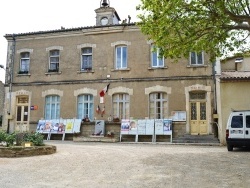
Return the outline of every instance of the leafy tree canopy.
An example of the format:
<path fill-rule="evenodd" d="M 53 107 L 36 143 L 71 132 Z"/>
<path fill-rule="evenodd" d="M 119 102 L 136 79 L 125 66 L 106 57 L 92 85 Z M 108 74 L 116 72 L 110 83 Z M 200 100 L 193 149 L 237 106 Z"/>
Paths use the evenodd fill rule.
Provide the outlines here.
<path fill-rule="evenodd" d="M 142 12 L 137 16 L 140 20 L 138 24 L 144 34 L 148 35 L 148 39 L 154 41 L 155 45 L 162 49 L 162 55 L 176 60 L 182 56 L 188 57 L 190 51 L 201 52 L 199 51 L 204 51 L 210 54 L 212 59 L 216 57 L 226 56 L 234 52 L 246 51 L 250 49 L 248 43 L 250 32 L 250 0 L 141 0 L 141 4 L 136 7 Z"/>

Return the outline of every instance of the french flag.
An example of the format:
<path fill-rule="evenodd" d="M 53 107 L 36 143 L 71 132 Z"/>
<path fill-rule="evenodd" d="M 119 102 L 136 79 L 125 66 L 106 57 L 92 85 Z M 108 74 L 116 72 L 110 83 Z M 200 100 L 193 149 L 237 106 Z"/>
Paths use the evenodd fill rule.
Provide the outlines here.
<path fill-rule="evenodd" d="M 100 95 L 100 97 L 104 97 L 105 93 L 107 93 L 109 88 L 110 82 L 106 87 L 102 89 L 103 90 L 99 93 Z"/>

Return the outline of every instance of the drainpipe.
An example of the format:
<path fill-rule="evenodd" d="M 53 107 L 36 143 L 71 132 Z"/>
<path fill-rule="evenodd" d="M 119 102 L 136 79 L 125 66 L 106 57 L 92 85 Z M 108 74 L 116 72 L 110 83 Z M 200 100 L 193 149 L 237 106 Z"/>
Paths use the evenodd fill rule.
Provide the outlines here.
<path fill-rule="evenodd" d="M 8 113 L 7 111 L 8 115 L 7 132 L 8 133 L 10 133 L 10 116 L 14 114 L 11 113 L 12 97 L 12 90 L 13 74 L 14 65 L 15 55 L 15 49 L 16 41 L 14 33 L 12 36 L 13 41 L 12 48 L 11 63 L 9 64 L 8 69 L 9 81 L 8 79 L 9 85 L 9 102 Z"/>

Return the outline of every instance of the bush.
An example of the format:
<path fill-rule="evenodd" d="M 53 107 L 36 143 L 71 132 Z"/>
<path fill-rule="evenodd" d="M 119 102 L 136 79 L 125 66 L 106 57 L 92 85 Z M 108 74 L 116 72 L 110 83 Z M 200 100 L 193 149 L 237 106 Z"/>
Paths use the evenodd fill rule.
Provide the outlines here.
<path fill-rule="evenodd" d="M 26 142 L 31 142 L 36 146 L 40 146 L 44 145 L 43 140 L 43 135 L 37 132 L 33 133 L 26 133 L 23 138 L 23 141 Z"/>
<path fill-rule="evenodd" d="M 43 135 L 39 133 L 34 132 L 28 133 L 13 133 L 9 134 L 3 131 L 0 131 L 0 142 L 6 142 L 6 144 L 9 148 L 9 146 L 13 146 L 15 142 L 17 144 L 19 142 L 31 142 L 36 146 L 42 146 L 44 145 L 43 140 Z M 22 136 L 18 136 L 19 134 L 23 134 L 23 138 Z"/>

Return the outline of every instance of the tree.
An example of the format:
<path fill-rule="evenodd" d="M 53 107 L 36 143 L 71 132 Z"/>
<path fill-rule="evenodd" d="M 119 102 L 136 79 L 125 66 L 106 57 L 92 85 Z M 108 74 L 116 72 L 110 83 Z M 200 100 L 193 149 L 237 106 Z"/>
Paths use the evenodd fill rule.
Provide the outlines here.
<path fill-rule="evenodd" d="M 212 59 L 216 57 L 226 56 L 233 52 L 242 52 L 250 49 L 250 45 L 247 45 L 250 33 L 250 0 L 141 0 L 141 4 L 136 7 L 142 12 L 137 16 L 140 20 L 138 24 L 144 34 L 148 35 L 148 39 L 153 41 L 155 45 L 161 48 L 162 54 L 165 57 L 169 57 L 176 60 L 182 56 L 187 57 L 191 51 L 199 52 L 204 51 L 210 54 Z"/>

